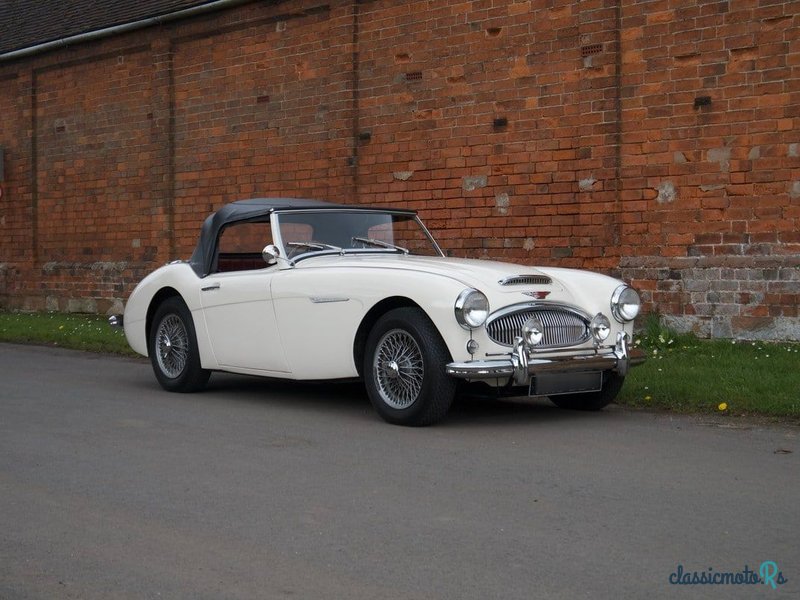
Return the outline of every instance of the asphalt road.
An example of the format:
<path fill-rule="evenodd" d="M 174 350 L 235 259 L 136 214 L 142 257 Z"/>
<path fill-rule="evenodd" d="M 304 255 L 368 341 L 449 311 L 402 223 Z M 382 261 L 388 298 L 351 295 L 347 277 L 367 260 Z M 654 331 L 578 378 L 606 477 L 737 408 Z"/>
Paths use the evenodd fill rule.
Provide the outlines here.
<path fill-rule="evenodd" d="M 561 411 L 544 402 L 459 402 L 444 425 L 422 429 L 396 428 L 376 419 L 361 388 L 354 385 L 290 385 L 244 377 L 213 375 L 209 391 L 193 395 L 168 394 L 157 387 L 147 362 L 54 349 L 0 344 L 0 599 L 115 598 L 489 599 L 494 598 L 800 598 L 800 429 L 611 409 L 591 415 Z M 686 570 L 734 572 L 759 568 L 763 561 L 774 561 L 788 582 L 774 589 L 767 585 L 674 586 L 668 580 L 680 563 Z"/>

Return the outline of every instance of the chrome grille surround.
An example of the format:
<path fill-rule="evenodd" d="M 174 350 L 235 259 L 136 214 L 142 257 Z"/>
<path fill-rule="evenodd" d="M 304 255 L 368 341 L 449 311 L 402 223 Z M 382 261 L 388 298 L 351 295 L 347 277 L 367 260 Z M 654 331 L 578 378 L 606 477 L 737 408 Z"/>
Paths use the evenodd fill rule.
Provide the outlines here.
<path fill-rule="evenodd" d="M 487 318 L 486 328 L 489 338 L 503 346 L 512 346 L 515 337 L 519 336 L 522 326 L 527 319 L 534 315 L 538 318 L 544 327 L 544 335 L 542 343 L 536 346 L 535 350 L 576 346 L 591 339 L 589 324 L 591 320 L 583 311 L 568 305 L 549 303 L 523 303 L 510 306 L 495 312 Z"/>
<path fill-rule="evenodd" d="M 512 285 L 548 285 L 552 284 L 552 280 L 549 276 L 534 274 L 530 274 L 526 275 L 522 275 L 510 276 L 500 280 L 498 283 L 503 286 Z"/>

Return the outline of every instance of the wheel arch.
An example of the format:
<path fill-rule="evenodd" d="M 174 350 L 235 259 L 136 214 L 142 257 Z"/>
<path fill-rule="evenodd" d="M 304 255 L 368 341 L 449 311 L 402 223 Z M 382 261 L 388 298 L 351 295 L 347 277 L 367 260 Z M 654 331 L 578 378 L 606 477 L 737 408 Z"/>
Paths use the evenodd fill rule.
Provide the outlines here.
<path fill-rule="evenodd" d="M 367 338 L 375 323 L 386 313 L 397 308 L 407 307 L 418 308 L 430 318 L 426 311 L 417 303 L 413 300 L 404 296 L 391 296 L 380 301 L 373 306 L 364 316 L 356 332 L 353 348 L 353 356 L 356 368 L 359 376 L 363 378 L 363 363 L 366 347 Z M 439 331 L 432 319 L 431 320 L 438 332 Z"/>
<path fill-rule="evenodd" d="M 178 297 L 185 302 L 185 301 L 179 292 L 174 288 L 168 286 L 160 289 L 152 298 L 147 309 L 145 321 L 145 340 L 149 340 L 153 319 L 158 306 L 167 299 L 173 297 Z"/>

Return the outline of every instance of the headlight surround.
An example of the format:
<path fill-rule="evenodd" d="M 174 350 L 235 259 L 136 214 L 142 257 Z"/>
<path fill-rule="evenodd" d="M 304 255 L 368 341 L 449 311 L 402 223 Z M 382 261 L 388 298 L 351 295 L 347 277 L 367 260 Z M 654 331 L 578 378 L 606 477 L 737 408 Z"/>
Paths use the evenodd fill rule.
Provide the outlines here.
<path fill-rule="evenodd" d="M 630 286 L 623 284 L 616 288 L 612 296 L 611 303 L 611 311 L 616 320 L 622 323 L 634 320 L 639 313 L 641 302 L 638 292 Z"/>
<path fill-rule="evenodd" d="M 469 288 L 462 291 L 456 300 L 454 308 L 456 320 L 460 325 L 466 329 L 471 329 L 479 327 L 485 323 L 488 317 L 489 311 L 489 301 L 481 291 Z"/>

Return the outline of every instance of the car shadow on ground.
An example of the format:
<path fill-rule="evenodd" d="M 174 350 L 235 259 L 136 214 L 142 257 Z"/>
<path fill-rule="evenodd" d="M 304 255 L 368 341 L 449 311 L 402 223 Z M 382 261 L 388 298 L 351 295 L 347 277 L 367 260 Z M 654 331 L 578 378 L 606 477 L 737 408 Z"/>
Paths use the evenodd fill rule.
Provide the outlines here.
<path fill-rule="evenodd" d="M 335 382 L 299 382 L 214 372 L 206 390 L 199 395 L 207 398 L 223 396 L 225 402 L 243 402 L 277 406 L 302 412 L 323 411 L 327 416 L 379 420 L 370 403 L 362 382 L 357 381 Z M 533 397 L 493 398 L 461 392 L 456 398 L 448 414 L 442 422 L 441 426 L 480 426 L 484 424 L 522 423 L 547 423 L 564 420 L 595 419 L 610 415 L 608 411 L 591 413 L 558 409 L 547 398 Z"/>

